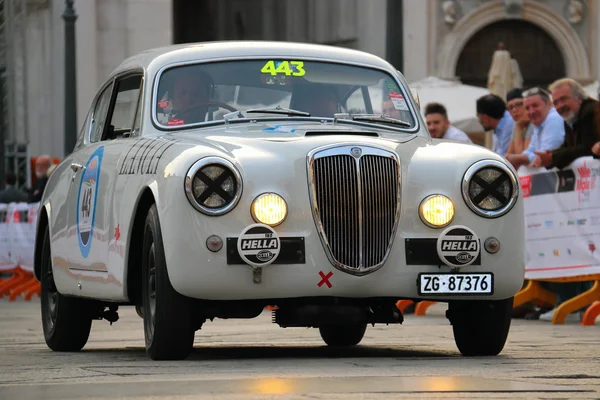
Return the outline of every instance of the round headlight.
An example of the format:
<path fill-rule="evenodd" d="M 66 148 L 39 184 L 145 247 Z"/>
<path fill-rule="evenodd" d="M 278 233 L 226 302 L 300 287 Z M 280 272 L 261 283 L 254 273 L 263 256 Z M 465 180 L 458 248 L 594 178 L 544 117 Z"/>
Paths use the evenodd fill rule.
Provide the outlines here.
<path fill-rule="evenodd" d="M 222 215 L 232 210 L 237 204 L 241 196 L 242 190 L 242 183 L 241 176 L 233 164 L 227 160 L 217 157 L 207 157 L 195 162 L 188 171 L 185 180 L 185 189 L 186 195 L 191 204 L 199 211 L 208 215 Z"/>
<path fill-rule="evenodd" d="M 519 188 L 519 182 L 514 173 L 510 170 L 508 166 L 501 162 L 493 160 L 483 160 L 472 165 L 465 174 L 462 186 L 463 198 L 470 209 L 480 216 L 491 218 L 495 218 L 504 215 L 513 207 L 517 200 Z"/>
<path fill-rule="evenodd" d="M 287 216 L 287 205 L 284 199 L 276 193 L 265 193 L 258 196 L 253 202 L 251 208 L 251 213 L 254 220 L 261 223 L 272 226 L 276 226 L 282 223 Z"/>
<path fill-rule="evenodd" d="M 430 227 L 439 228 L 446 226 L 451 222 L 454 216 L 454 206 L 451 200 L 445 196 L 441 195 L 432 195 L 424 199 L 421 203 L 419 209 L 420 216 L 423 222 Z"/>

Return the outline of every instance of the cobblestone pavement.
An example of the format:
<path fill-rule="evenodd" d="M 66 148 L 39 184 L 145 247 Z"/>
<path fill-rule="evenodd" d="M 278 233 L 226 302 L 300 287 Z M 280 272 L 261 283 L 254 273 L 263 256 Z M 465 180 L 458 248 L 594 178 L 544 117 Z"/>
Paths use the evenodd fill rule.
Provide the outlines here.
<path fill-rule="evenodd" d="M 217 320 L 207 323 L 196 335 L 195 351 L 187 360 L 178 362 L 153 362 L 144 353 L 142 322 L 132 307 L 121 308 L 119 321 L 111 326 L 105 321 L 95 321 L 87 346 L 80 353 L 54 353 L 46 347 L 41 330 L 39 300 L 9 302 L 2 298 L 0 305 L 0 399 L 186 399 L 206 399 L 218 397 L 230 399 L 365 399 L 426 398 L 563 399 L 579 398 L 600 399 L 600 319 L 595 326 L 585 327 L 575 323 L 551 326 L 550 322 L 514 320 L 508 343 L 499 357 L 467 358 L 460 356 L 454 344 L 451 327 L 444 316 L 445 305 L 437 304 L 430 308 L 426 317 L 407 316 L 403 325 L 369 327 L 361 345 L 353 349 L 338 350 L 325 347 L 317 330 L 298 328 L 283 329 L 270 322 L 270 314 L 266 312 L 254 320 Z"/>

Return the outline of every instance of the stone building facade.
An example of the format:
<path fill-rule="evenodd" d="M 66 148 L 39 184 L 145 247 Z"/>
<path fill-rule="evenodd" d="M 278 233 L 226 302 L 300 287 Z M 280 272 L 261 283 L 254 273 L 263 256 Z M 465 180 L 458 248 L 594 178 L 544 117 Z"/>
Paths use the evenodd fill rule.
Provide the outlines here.
<path fill-rule="evenodd" d="M 259 39 L 325 43 L 362 50 L 389 59 L 411 82 L 432 75 L 444 78 L 459 79 L 471 84 L 484 85 L 492 54 L 498 41 L 503 41 L 519 63 L 526 84 L 543 84 L 565 74 L 586 84 L 600 78 L 600 1 L 592 0 L 402 0 L 256 0 L 76 0 L 77 24 L 77 114 L 80 127 L 96 90 L 115 66 L 124 58 L 145 49 L 174 43 L 209 40 Z M 63 158 L 64 50 L 64 22 L 61 17 L 65 6 L 64 0 L 0 0 L 0 5 L 10 1 L 30 4 L 22 29 L 27 35 L 24 45 L 26 55 L 24 107 L 15 118 L 26 118 L 27 124 L 16 124 L 4 136 L 9 140 L 26 140 L 32 157 L 41 153 Z M 403 65 L 396 65 L 399 53 L 403 55 Z M 14 79 L 9 66 L 6 80 Z M 22 127 L 23 132 L 14 132 L 16 126 Z M 15 66 L 20 64 L 9 60 L 8 64 Z M 23 84 L 13 84 L 18 89 Z"/>

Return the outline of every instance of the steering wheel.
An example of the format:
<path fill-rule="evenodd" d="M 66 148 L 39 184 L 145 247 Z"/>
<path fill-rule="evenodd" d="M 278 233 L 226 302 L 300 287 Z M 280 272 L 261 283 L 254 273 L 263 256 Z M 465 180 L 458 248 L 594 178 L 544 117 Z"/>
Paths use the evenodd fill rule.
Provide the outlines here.
<path fill-rule="evenodd" d="M 197 103 L 186 108 L 178 112 L 179 116 L 183 116 L 188 114 L 193 110 L 197 109 L 203 106 L 210 105 L 217 106 L 221 108 L 224 108 L 230 111 L 235 112 L 240 111 L 226 103 L 215 101 L 207 100 L 209 101 L 205 101 Z"/>

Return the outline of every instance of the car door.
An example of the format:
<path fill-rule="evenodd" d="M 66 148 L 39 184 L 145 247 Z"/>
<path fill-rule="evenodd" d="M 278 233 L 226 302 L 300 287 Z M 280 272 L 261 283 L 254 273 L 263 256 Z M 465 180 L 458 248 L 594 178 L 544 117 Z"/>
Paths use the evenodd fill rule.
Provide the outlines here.
<path fill-rule="evenodd" d="M 54 251 L 55 255 L 59 255 L 64 265 L 54 272 L 57 285 L 63 294 L 83 295 L 84 282 L 90 280 L 90 272 L 94 268 L 102 270 L 102 264 L 98 264 L 101 255 L 96 249 L 90 258 L 93 242 L 95 216 L 93 212 L 98 185 L 98 179 L 91 179 L 92 175 L 99 176 L 98 169 L 101 165 L 102 154 L 103 150 L 98 144 L 102 136 L 113 91 L 113 82 L 111 81 L 100 91 L 93 104 L 90 120 L 86 129 L 81 147 L 75 151 L 71 158 L 70 171 L 71 176 L 67 198 L 67 215 L 66 219 L 67 229 L 65 245 L 61 246 Z M 88 159 L 96 151 L 93 163 Z M 80 191 L 83 195 L 80 199 Z"/>
<path fill-rule="evenodd" d="M 139 111 L 141 90 L 143 83 L 143 72 L 133 72 L 116 79 L 115 93 L 108 115 L 108 122 L 105 134 L 105 140 L 110 142 L 110 146 L 106 148 L 102 171 L 107 190 L 99 191 L 98 207 L 102 209 L 98 222 L 105 228 L 107 233 L 105 245 L 106 251 L 108 285 L 103 289 L 104 293 L 109 293 L 111 300 L 126 300 L 126 295 L 124 273 L 124 261 L 127 232 L 127 218 L 119 219 L 119 212 L 124 199 L 125 188 L 132 185 L 131 181 L 121 175 L 122 158 L 126 156 L 133 143 L 138 141 L 139 127 L 139 121 L 137 117 Z M 125 216 L 131 216 L 128 212 Z"/>
<path fill-rule="evenodd" d="M 140 72 L 117 77 L 99 97 L 90 130 L 89 143 L 78 155 L 72 166 L 74 174 L 69 195 L 69 230 L 72 231 L 70 272 L 76 278 L 77 284 L 73 289 L 75 293 L 82 296 L 106 299 L 122 299 L 123 287 L 123 278 L 119 268 L 115 271 L 109 263 L 109 244 L 114 236 L 111 216 L 118 161 L 125 145 L 123 141 L 130 136 L 137 107 L 137 99 L 142 77 Z"/>

